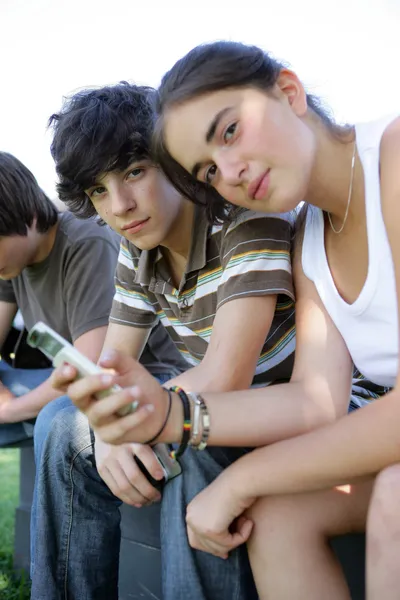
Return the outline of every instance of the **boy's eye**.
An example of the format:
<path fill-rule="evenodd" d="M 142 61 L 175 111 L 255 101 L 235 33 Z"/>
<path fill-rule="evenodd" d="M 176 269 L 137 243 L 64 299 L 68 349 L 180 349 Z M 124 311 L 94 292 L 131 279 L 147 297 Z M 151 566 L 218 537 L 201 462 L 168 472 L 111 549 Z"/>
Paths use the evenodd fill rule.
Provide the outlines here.
<path fill-rule="evenodd" d="M 213 164 L 206 170 L 204 178 L 207 183 L 211 185 L 212 181 L 216 174 L 217 170 L 217 166 L 214 164 Z"/>
<path fill-rule="evenodd" d="M 141 174 L 142 174 L 144 170 L 142 167 L 138 167 L 133 169 L 128 173 L 129 177 L 136 178 Z"/>
<path fill-rule="evenodd" d="M 102 186 L 98 186 L 100 187 L 95 188 L 92 190 L 91 190 L 90 194 L 89 194 L 91 198 L 94 197 L 98 196 L 104 193 L 105 192 L 105 188 Z"/>

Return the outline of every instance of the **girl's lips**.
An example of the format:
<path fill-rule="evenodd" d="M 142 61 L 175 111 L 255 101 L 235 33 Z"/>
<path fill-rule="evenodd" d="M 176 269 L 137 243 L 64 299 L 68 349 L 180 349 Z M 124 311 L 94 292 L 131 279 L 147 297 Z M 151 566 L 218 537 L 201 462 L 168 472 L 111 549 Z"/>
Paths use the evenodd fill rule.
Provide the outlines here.
<path fill-rule="evenodd" d="M 269 169 L 251 183 L 248 188 L 248 196 L 252 199 L 260 200 L 265 196 L 268 190 L 269 184 L 269 177 L 270 169 Z"/>

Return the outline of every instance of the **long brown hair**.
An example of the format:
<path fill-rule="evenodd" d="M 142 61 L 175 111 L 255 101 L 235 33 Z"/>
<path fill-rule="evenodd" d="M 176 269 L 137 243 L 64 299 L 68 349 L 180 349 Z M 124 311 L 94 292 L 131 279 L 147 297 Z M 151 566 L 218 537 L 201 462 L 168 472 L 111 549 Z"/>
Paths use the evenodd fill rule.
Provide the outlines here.
<path fill-rule="evenodd" d="M 153 155 L 173 185 L 185 196 L 197 204 L 205 205 L 211 221 L 222 221 L 230 218 L 233 206 L 223 198 L 210 186 L 195 179 L 171 156 L 165 143 L 164 130 L 164 118 L 168 110 L 183 103 L 208 93 L 230 88 L 254 87 L 268 93 L 275 85 L 280 72 L 286 66 L 258 47 L 230 41 L 220 41 L 197 46 L 176 63 L 163 77 L 157 95 L 157 108 L 158 118 L 156 122 L 153 139 Z M 307 104 L 332 132 L 336 133 L 340 129 L 335 123 L 331 115 L 316 96 L 307 93 Z"/>

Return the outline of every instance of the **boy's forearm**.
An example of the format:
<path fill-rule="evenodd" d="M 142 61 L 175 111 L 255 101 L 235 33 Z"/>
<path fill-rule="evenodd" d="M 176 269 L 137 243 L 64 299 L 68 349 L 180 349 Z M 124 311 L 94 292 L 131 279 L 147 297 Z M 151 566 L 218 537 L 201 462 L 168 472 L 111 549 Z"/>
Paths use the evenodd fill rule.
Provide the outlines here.
<path fill-rule="evenodd" d="M 34 389 L 19 397 L 15 397 L 11 400 L 8 411 L 10 418 L 10 422 L 18 422 L 36 417 L 42 408 L 51 401 L 61 396 L 62 394 L 51 386 L 49 379 L 47 380 Z"/>
<path fill-rule="evenodd" d="M 399 392 L 392 392 L 385 397 L 344 417 L 332 424 L 293 439 L 285 440 L 267 447 L 258 449 L 238 461 L 226 471 L 227 483 L 240 495 L 242 489 L 247 497 L 258 497 L 274 494 L 288 494 L 315 491 L 349 483 L 355 483 L 362 478 L 375 475 L 385 467 L 400 461 L 400 449 L 398 427 L 400 420 L 400 404 L 396 396 Z"/>
<path fill-rule="evenodd" d="M 306 393 L 304 386 L 296 382 L 292 382 L 263 388 L 227 393 L 229 394 L 209 393 L 203 393 L 209 412 L 211 424 L 208 445 L 219 446 L 254 447 L 263 446 L 302 434 L 332 422 L 338 417 L 331 403 L 323 399 L 321 395 L 314 399 Z M 162 441 L 171 442 L 180 441 L 175 439 L 169 439 L 171 435 L 175 435 L 176 430 L 171 417 L 170 426 L 164 432 Z M 180 403 L 179 399 L 174 397 L 174 403 Z"/>

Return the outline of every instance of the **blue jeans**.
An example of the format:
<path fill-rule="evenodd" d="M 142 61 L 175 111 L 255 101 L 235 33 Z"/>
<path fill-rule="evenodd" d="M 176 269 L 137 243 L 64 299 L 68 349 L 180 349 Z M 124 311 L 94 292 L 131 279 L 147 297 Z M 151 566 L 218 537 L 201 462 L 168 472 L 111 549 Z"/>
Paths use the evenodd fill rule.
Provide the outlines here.
<path fill-rule="evenodd" d="M 93 449 L 93 435 L 84 416 L 72 405 L 57 408 L 58 400 L 52 406 L 45 407 L 38 418 L 35 434 L 35 449 L 38 472 L 35 514 L 36 521 L 32 534 L 36 539 L 32 562 L 32 600 L 118 600 L 118 581 L 120 538 L 120 500 L 114 496 L 98 474 Z M 182 460 L 183 474 L 165 485 L 162 502 L 161 533 L 163 576 L 163 600 L 252 600 L 257 597 L 254 586 L 245 548 L 234 551 L 229 559 L 224 561 L 208 554 L 192 550 L 189 546 L 186 533 L 185 510 L 188 502 L 240 454 L 238 450 L 214 449 L 197 454 L 189 449 Z"/>
<path fill-rule="evenodd" d="M 14 369 L 4 361 L 0 359 L 0 381 L 16 396 L 21 396 L 35 388 L 46 380 L 50 375 L 53 369 Z M 18 423 L 0 424 L 0 447 L 4 447 L 23 442 L 33 437 L 33 424 L 29 422 L 20 422 Z"/>
<path fill-rule="evenodd" d="M 163 600 L 253 600 L 258 598 L 247 554 L 247 548 L 243 545 L 232 552 L 226 561 L 204 552 L 194 550 L 189 547 L 186 529 L 186 508 L 189 502 L 235 460 L 244 454 L 245 450 L 237 448 L 221 448 L 211 447 L 207 450 L 198 453 L 189 447 L 180 460 L 183 474 L 167 484 L 164 490 L 161 507 L 161 539 Z"/>

